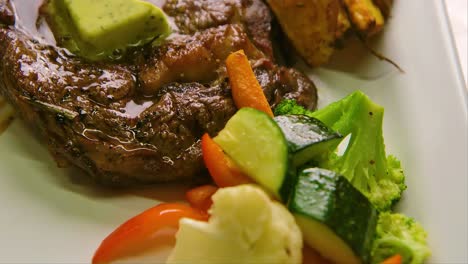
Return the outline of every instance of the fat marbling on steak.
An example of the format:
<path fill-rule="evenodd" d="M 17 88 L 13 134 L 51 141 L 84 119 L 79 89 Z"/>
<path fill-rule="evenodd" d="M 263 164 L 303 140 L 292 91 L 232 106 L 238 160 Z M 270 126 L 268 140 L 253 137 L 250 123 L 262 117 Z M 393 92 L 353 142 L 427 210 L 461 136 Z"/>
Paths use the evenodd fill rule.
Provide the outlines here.
<path fill-rule="evenodd" d="M 59 165 L 71 163 L 86 171 L 99 183 L 110 185 L 121 185 L 193 179 L 205 170 L 201 157 L 200 138 L 203 133 L 216 134 L 236 111 L 223 63 L 228 54 L 242 48 L 250 58 L 256 74 L 271 105 L 275 104 L 284 98 L 293 98 L 312 110 L 316 104 L 316 89 L 308 78 L 296 70 L 277 66 L 273 63 L 270 35 L 271 16 L 268 9 L 261 0 L 168 0 L 163 8 L 178 27 L 162 46 L 145 48 L 133 53 L 132 60 L 118 63 L 105 62 L 95 63 L 87 62 L 54 45 L 40 41 L 14 24 L 13 10 L 7 0 L 0 1 L 0 91 L 18 110 L 22 118 L 39 131 Z"/>

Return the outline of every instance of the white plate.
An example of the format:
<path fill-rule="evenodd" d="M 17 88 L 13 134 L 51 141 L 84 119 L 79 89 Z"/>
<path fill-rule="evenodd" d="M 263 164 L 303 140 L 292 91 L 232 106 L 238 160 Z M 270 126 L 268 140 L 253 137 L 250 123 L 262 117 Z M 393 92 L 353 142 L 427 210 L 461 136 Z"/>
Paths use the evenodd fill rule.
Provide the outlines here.
<path fill-rule="evenodd" d="M 362 89 L 374 100 L 386 107 L 384 131 L 388 152 L 396 155 L 401 159 L 407 175 L 408 188 L 398 209 L 420 221 L 429 232 L 429 239 L 433 252 L 431 263 L 467 263 L 468 234 L 467 227 L 467 163 L 467 95 L 459 68 L 442 1 L 436 0 L 415 0 L 411 1 L 396 1 L 392 19 L 381 38 L 374 43 L 376 48 L 397 62 L 405 70 L 405 74 L 398 73 L 394 68 L 368 55 L 359 63 L 346 66 L 331 66 L 313 71 L 313 76 L 320 88 L 321 105 L 340 98 L 355 89 Z M 58 169 L 45 148 L 16 120 L 0 138 L 0 199 L 2 207 L 0 219 L 0 263 L 88 263 L 95 249 L 103 238 L 123 221 L 156 203 L 149 195 L 164 201 L 183 191 L 176 187 L 131 194 L 115 193 L 96 189 L 78 182 L 68 175 L 69 171 Z M 358 54 L 343 52 L 336 56 L 343 58 Z"/>

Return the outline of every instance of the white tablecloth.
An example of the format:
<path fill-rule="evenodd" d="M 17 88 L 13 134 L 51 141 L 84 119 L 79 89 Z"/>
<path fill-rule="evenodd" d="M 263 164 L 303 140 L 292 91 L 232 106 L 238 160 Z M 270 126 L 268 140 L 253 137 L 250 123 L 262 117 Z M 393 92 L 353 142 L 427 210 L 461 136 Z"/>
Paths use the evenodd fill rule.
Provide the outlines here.
<path fill-rule="evenodd" d="M 451 23 L 453 34 L 455 38 L 457 49 L 465 80 L 465 82 L 468 82 L 467 67 L 468 60 L 467 51 L 467 40 L 468 32 L 467 19 L 468 21 L 467 15 L 468 11 L 467 0 L 445 0 L 447 8 L 449 18 Z"/>

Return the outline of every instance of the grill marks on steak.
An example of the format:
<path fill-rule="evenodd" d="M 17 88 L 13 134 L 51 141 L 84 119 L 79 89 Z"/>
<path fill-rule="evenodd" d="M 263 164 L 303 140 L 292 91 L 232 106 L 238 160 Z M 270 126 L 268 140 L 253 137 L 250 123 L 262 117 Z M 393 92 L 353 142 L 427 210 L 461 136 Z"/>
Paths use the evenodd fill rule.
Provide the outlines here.
<path fill-rule="evenodd" d="M 134 61 L 123 63 L 87 63 L 69 54 L 63 49 L 39 43 L 21 31 L 13 27 L 0 28 L 0 90 L 16 107 L 27 122 L 38 128 L 48 141 L 49 148 L 59 163 L 70 162 L 87 171 L 100 183 L 115 185 L 160 182 L 193 178 L 203 170 L 199 138 L 206 132 L 215 135 L 236 111 L 223 64 L 226 56 L 232 51 L 242 48 L 251 58 L 257 76 L 272 106 L 283 98 L 293 98 L 309 108 L 315 108 L 316 92 L 314 85 L 303 75 L 294 70 L 275 66 L 267 55 L 254 46 L 241 24 L 225 24 L 203 30 L 192 35 L 173 35 L 163 46 L 136 54 Z"/>

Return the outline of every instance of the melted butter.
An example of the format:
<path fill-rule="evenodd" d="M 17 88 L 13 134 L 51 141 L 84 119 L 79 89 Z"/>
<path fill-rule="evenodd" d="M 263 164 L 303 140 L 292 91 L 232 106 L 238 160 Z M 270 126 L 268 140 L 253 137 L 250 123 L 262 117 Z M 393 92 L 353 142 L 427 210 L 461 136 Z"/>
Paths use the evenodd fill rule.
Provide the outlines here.
<path fill-rule="evenodd" d="M 53 34 L 42 13 L 41 8 L 48 0 L 10 0 L 15 14 L 16 28 L 20 29 L 40 41 L 46 44 L 52 45 L 56 45 L 56 41 Z M 167 0 L 143 0 L 149 2 L 162 9 L 166 1 Z M 168 17 L 170 25 L 173 29 L 176 29 L 174 21 L 171 17 Z"/>
<path fill-rule="evenodd" d="M 130 118 L 135 118 L 139 117 L 142 112 L 143 114 L 143 112 L 154 104 L 154 102 L 152 101 L 143 102 L 142 104 L 139 104 L 132 100 L 130 100 L 126 105 L 123 110 L 124 110 L 124 115 Z"/>
<path fill-rule="evenodd" d="M 156 152 L 157 150 L 154 145 L 146 144 L 142 143 L 138 145 L 134 145 L 132 138 L 127 141 L 123 141 L 122 139 L 110 136 L 102 131 L 95 129 L 85 129 L 80 135 L 90 141 L 97 142 L 105 138 L 111 141 L 113 145 L 117 148 L 121 149 L 126 152 L 143 151 L 152 152 Z M 133 136 L 134 138 L 134 133 Z"/>
<path fill-rule="evenodd" d="M 15 27 L 23 31 L 41 41 L 45 43 L 55 45 L 55 40 L 53 35 L 45 20 L 41 15 L 41 11 L 40 10 L 44 0 L 11 0 L 15 15 Z"/>

